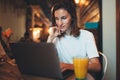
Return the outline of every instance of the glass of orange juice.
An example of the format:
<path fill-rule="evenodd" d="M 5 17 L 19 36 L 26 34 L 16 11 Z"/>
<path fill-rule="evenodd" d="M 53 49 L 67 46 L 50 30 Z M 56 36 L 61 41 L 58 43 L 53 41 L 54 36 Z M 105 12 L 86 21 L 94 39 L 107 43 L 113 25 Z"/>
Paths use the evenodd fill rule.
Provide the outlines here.
<path fill-rule="evenodd" d="M 76 80 L 86 80 L 87 71 L 88 65 L 89 60 L 88 57 L 74 57 L 73 60 L 74 69 Z"/>

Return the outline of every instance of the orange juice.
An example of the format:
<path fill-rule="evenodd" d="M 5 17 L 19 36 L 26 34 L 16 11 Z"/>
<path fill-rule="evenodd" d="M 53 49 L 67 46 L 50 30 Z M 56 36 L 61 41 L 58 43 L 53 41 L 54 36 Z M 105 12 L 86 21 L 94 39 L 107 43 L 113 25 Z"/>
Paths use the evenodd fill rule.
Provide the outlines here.
<path fill-rule="evenodd" d="M 74 70 L 75 72 L 75 77 L 78 79 L 85 79 L 87 74 L 88 62 L 88 58 L 77 58 L 77 57 L 73 59 Z"/>

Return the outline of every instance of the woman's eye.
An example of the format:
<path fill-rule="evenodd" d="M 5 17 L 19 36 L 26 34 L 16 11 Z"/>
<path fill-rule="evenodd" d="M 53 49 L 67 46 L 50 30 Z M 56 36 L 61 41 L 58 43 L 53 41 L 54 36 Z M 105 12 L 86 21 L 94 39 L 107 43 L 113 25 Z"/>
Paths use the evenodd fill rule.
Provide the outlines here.
<path fill-rule="evenodd" d="M 66 19 L 65 15 L 64 17 L 63 15 L 62 19 Z"/>

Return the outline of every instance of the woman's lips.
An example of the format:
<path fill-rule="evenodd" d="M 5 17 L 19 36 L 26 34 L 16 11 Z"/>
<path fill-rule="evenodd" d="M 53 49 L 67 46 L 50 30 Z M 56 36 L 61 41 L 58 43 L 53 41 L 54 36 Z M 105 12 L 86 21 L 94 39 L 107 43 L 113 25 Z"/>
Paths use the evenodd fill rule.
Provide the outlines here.
<path fill-rule="evenodd" d="M 60 26 L 59 28 L 60 30 L 64 29 L 64 26 Z"/>

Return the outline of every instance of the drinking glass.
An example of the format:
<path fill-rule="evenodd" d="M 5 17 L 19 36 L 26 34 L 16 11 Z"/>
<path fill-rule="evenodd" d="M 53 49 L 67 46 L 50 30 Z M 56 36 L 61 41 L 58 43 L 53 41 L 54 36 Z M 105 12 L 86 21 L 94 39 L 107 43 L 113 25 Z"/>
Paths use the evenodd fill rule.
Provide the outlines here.
<path fill-rule="evenodd" d="M 73 60 L 74 69 L 76 80 L 86 80 L 87 71 L 88 67 L 88 61 L 89 63 L 88 57 L 74 57 Z"/>

